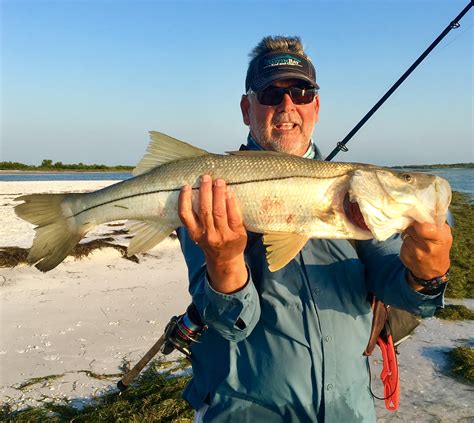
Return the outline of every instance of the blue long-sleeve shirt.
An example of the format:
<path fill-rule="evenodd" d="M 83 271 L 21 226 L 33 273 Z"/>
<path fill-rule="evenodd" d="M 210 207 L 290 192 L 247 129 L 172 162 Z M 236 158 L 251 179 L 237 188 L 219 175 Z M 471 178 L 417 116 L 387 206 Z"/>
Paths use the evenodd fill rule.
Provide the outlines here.
<path fill-rule="evenodd" d="M 399 257 L 401 241 L 398 235 L 384 242 L 359 240 L 357 250 L 346 240 L 309 240 L 302 250 L 288 265 L 276 272 L 269 272 L 265 257 L 265 249 L 260 235 L 250 233 L 244 259 L 250 271 L 249 281 L 243 289 L 230 295 L 217 292 L 211 287 L 207 278 L 204 256 L 200 249 L 189 237 L 185 229 L 179 228 L 178 235 L 189 270 L 190 292 L 203 321 L 210 327 L 192 348 L 193 378 L 184 392 L 184 398 L 197 410 L 206 402 L 209 406 L 203 421 L 221 422 L 294 422 L 311 421 L 340 422 L 375 421 L 374 403 L 369 390 L 368 360 L 363 354 L 369 337 L 372 315 L 368 294 L 373 293 L 385 303 L 424 316 L 431 315 L 437 306 L 442 306 L 443 295 L 424 295 L 413 290 L 405 280 L 405 268 Z"/>

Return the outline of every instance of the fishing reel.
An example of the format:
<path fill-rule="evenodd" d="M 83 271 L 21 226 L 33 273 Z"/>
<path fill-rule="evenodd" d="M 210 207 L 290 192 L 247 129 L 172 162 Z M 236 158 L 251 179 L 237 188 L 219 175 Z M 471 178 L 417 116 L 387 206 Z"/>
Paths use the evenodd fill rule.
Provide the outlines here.
<path fill-rule="evenodd" d="M 190 347 L 193 343 L 197 342 L 202 334 L 207 328 L 207 327 L 202 321 L 196 308 L 193 303 L 191 303 L 184 314 L 179 316 L 173 316 L 170 321 L 166 326 L 164 335 L 165 339 L 160 351 L 166 356 L 176 349 L 178 350 L 190 358 L 191 354 Z"/>
<path fill-rule="evenodd" d="M 208 327 L 203 323 L 195 306 L 191 303 L 184 314 L 179 316 L 173 316 L 167 325 L 163 334 L 147 353 L 146 353 L 134 367 L 126 373 L 122 379 L 117 384 L 117 388 L 122 392 L 128 388 L 141 371 L 159 351 L 166 355 L 177 349 L 190 358 L 191 354 L 190 347 L 193 342 L 197 342 L 203 332 Z"/>

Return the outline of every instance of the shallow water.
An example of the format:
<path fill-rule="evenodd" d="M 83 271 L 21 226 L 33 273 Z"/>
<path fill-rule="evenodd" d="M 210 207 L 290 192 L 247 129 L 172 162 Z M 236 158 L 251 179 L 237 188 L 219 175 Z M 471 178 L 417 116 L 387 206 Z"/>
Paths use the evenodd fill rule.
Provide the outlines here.
<path fill-rule="evenodd" d="M 453 190 L 469 194 L 473 200 L 474 198 L 474 168 L 439 168 L 441 169 L 418 170 L 416 171 L 421 171 L 439 176 L 447 180 L 450 184 Z"/>
<path fill-rule="evenodd" d="M 40 172 L 36 173 L 26 172 L 0 172 L 0 181 L 59 181 L 63 180 L 72 181 L 103 180 L 122 180 L 131 178 L 133 175 L 129 172 L 58 172 L 50 173 Z M 453 190 L 463 192 L 469 194 L 474 200 L 474 169 L 468 168 L 439 168 L 434 169 L 412 169 L 414 170 L 438 175 L 448 180 L 451 185 Z"/>

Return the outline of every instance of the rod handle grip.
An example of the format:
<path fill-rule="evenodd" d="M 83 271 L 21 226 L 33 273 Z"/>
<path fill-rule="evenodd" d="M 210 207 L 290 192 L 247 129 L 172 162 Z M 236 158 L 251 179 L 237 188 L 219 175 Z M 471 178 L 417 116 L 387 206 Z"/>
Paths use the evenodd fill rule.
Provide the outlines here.
<path fill-rule="evenodd" d="M 161 347 L 165 340 L 165 334 L 163 334 L 158 340 L 150 349 L 139 361 L 132 369 L 128 371 L 125 375 L 117 384 L 117 388 L 122 392 L 126 390 L 131 384 L 141 371 L 151 360 L 159 351 Z"/>

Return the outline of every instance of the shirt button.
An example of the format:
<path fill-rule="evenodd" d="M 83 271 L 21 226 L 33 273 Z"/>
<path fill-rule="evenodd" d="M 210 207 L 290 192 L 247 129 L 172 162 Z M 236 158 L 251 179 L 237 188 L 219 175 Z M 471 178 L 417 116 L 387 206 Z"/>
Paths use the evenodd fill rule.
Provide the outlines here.
<path fill-rule="evenodd" d="M 328 391 L 332 391 L 333 389 L 333 385 L 332 384 L 328 384 L 326 388 Z"/>
<path fill-rule="evenodd" d="M 315 290 L 313 291 L 315 295 L 319 295 L 320 293 L 320 289 L 319 288 L 315 288 L 317 289 L 313 289 Z"/>
<path fill-rule="evenodd" d="M 330 342 L 332 338 L 330 337 L 332 336 L 326 336 L 325 339 L 326 342 Z"/>

